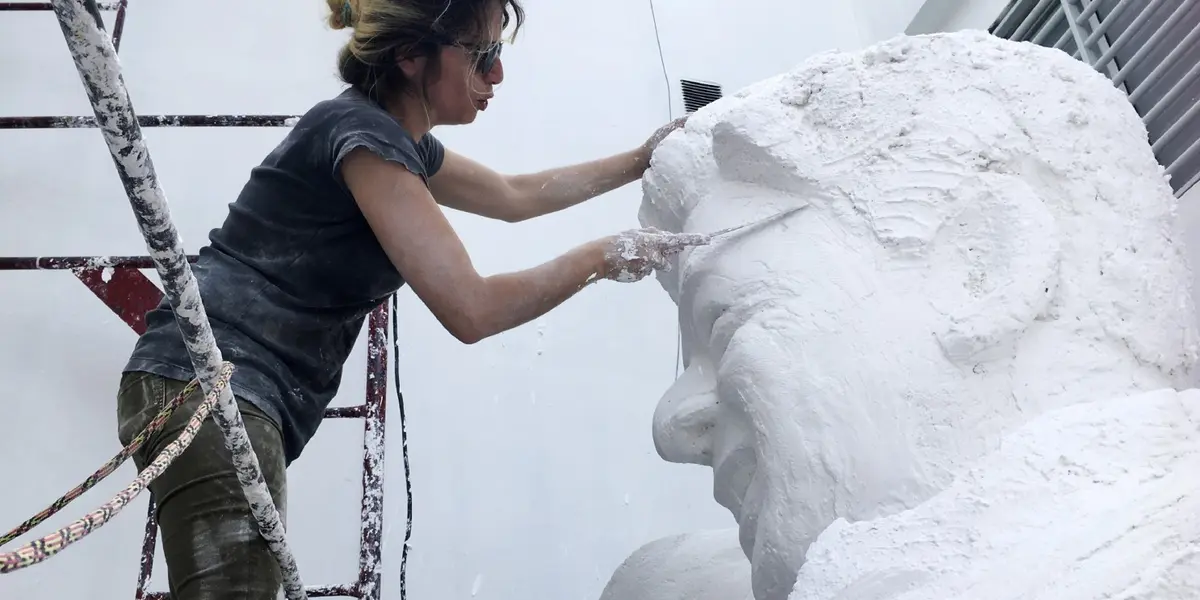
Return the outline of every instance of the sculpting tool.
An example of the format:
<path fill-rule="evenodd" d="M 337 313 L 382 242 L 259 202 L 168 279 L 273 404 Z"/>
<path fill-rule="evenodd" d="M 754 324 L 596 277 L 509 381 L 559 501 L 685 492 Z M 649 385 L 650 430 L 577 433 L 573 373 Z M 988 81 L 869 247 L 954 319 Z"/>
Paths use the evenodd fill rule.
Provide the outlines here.
<path fill-rule="evenodd" d="M 760 219 L 708 233 L 684 233 L 674 234 L 675 241 L 682 246 L 697 246 L 710 244 L 718 238 L 731 234 L 740 230 L 761 225 L 778 220 L 807 208 L 808 203 L 800 206 L 787 209 Z"/>

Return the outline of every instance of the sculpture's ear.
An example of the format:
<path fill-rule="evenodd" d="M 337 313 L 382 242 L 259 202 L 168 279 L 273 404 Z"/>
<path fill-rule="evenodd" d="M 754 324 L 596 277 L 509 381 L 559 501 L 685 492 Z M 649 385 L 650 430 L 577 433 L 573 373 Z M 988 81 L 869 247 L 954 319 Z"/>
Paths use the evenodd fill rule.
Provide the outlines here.
<path fill-rule="evenodd" d="M 967 179 L 957 193 L 966 193 L 967 198 L 959 203 L 960 209 L 945 220 L 935 239 L 932 251 L 935 270 L 947 264 L 961 265 L 963 291 L 956 290 L 957 299 L 947 307 L 947 324 L 936 335 L 946 356 L 955 363 L 975 362 L 1001 356 L 1009 352 L 1033 320 L 1050 316 L 1057 291 L 1060 254 L 1059 233 L 1054 216 L 1038 193 L 1017 176 L 988 173 Z"/>
<path fill-rule="evenodd" d="M 657 452 L 665 461 L 711 466 L 712 452 L 712 437 L 715 427 L 719 400 L 717 392 L 716 367 L 705 357 L 695 356 L 686 369 L 660 399 L 653 416 L 653 438 Z"/>

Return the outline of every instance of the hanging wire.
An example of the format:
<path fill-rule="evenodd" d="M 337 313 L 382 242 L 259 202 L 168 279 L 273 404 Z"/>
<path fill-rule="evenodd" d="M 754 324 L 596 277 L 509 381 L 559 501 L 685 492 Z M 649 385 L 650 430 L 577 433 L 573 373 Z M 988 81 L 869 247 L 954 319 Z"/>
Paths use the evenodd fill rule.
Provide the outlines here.
<path fill-rule="evenodd" d="M 400 600 L 407 600 L 407 564 L 413 525 L 413 499 L 407 436 L 407 429 L 404 399 L 401 389 L 400 372 L 398 322 L 398 293 L 393 293 L 391 300 L 393 374 L 399 412 L 402 460 L 404 468 L 406 503 L 406 527 L 401 556 L 400 575 Z M 649 0 L 650 8 L 660 62 L 666 88 L 666 103 L 669 120 L 674 120 L 674 115 L 670 92 L 671 88 L 659 31 L 653 0 Z M 682 350 L 680 326 L 677 322 L 677 346 L 675 374 L 679 374 Z"/>
<path fill-rule="evenodd" d="M 398 323 L 398 294 L 393 293 L 391 300 L 393 374 L 400 419 L 400 424 L 402 460 L 404 467 L 406 502 L 406 527 L 401 556 L 400 575 L 400 600 L 407 600 L 407 563 L 413 524 L 413 500 L 408 447 L 406 418 L 403 394 L 401 390 L 400 373 Z M 666 87 L 666 103 L 669 120 L 674 120 L 674 115 L 670 92 L 671 87 L 660 36 L 653 0 L 649 0 L 650 8 L 662 73 Z M 677 322 L 677 347 L 675 373 L 677 378 L 679 372 L 682 352 L 681 331 Z"/>
<path fill-rule="evenodd" d="M 657 49 L 666 90 L 666 101 L 669 121 L 674 121 L 673 104 L 671 100 L 671 82 L 665 62 L 665 55 L 663 51 L 660 33 L 653 0 L 648 0 L 655 36 Z M 681 369 L 682 345 L 681 326 L 677 318 L 677 340 L 675 370 L 675 377 L 678 378 Z"/>
<path fill-rule="evenodd" d="M 401 389 L 400 372 L 398 325 L 398 293 L 392 293 L 391 304 L 393 374 L 399 413 L 400 425 L 402 459 L 404 471 L 406 500 L 406 527 L 401 556 L 400 575 L 400 600 L 406 600 L 406 569 L 413 524 L 413 498 L 411 481 L 404 399 Z"/>

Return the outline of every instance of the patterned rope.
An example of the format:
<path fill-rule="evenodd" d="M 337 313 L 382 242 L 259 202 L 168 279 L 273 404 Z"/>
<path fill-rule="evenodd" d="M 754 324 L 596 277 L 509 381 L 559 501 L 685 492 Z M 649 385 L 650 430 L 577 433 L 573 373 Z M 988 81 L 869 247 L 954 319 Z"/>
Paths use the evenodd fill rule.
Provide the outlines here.
<path fill-rule="evenodd" d="M 137 477 L 133 482 L 104 505 L 64 528 L 28 543 L 14 551 L 0 554 L 0 574 L 10 572 L 42 562 L 101 527 L 138 495 L 176 459 L 190 444 L 215 405 L 222 390 L 228 383 L 233 371 L 233 364 L 224 361 L 217 383 L 197 409 L 178 438 L 169 444 Z M 92 486 L 113 470 L 135 450 L 127 447 L 89 479 L 17 529 L 28 529 L 56 512 L 84 491 Z M 189 391 L 195 389 L 195 379 L 147 427 L 129 446 L 141 445 L 151 431 L 151 426 L 160 427 L 172 410 L 180 404 Z M 106 468 L 108 472 L 97 478 Z"/>
<path fill-rule="evenodd" d="M 181 236 L 171 218 L 170 204 L 156 174 L 154 165 L 125 84 L 120 61 L 95 0 L 51 0 L 67 46 L 133 211 L 138 226 L 161 281 L 165 298 L 172 310 L 195 374 L 206 394 L 216 386 L 223 359 L 214 337 L 197 281 L 183 248 Z M 281 515 L 273 500 L 233 396 L 226 386 L 210 414 L 221 431 L 244 496 L 261 535 L 278 563 L 287 600 L 308 600 L 294 555 L 288 543 Z"/>
<path fill-rule="evenodd" d="M 49 506 L 6 534 L 0 537 L 0 548 L 27 532 L 58 512 L 63 508 L 104 479 L 118 468 L 143 445 L 150 435 L 158 431 L 173 413 L 198 386 L 198 380 L 193 379 L 178 395 L 171 400 L 145 428 L 126 446 L 111 459 L 80 484 L 55 501 Z"/>

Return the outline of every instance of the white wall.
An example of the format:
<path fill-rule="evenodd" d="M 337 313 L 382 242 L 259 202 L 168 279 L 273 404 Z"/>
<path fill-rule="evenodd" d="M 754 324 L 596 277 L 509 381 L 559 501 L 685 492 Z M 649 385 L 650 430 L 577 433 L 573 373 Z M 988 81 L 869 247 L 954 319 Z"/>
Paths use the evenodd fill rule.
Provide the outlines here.
<path fill-rule="evenodd" d="M 747 85 L 791 68 L 813 54 L 830 50 L 851 50 L 901 34 L 924 4 L 926 0 L 854 0 L 850 2 L 822 2 L 818 0 L 744 0 L 734 3 L 718 0 L 654 0 L 668 78 L 671 82 L 672 108 L 677 115 L 684 111 L 679 88 L 680 78 L 719 83 L 727 96 Z"/>
<path fill-rule="evenodd" d="M 732 524 L 729 516 L 712 501 L 709 471 L 664 463 L 655 455 L 649 433 L 653 405 L 675 376 L 675 307 L 652 279 L 639 284 L 595 286 L 542 320 L 468 348 L 451 339 L 409 292 L 401 294 L 401 374 L 408 413 L 416 516 L 408 583 L 411 597 L 595 598 L 613 569 L 639 544 L 670 533 Z M 530 171 L 632 148 L 668 118 L 668 97 L 646 0 L 591 2 L 527 0 L 529 27 L 505 56 L 506 80 L 490 110 L 474 126 L 436 132 L 449 145 L 506 172 Z M 114 386 L 136 336 L 67 272 L 0 272 L 0 379 L 5 383 L 0 451 L 4 456 L 0 530 L 17 524 L 78 482 L 116 451 Z M 122 50 L 125 75 L 139 114 L 297 113 L 340 89 L 332 75 L 334 54 L 343 36 L 323 28 L 324 3 L 269 0 L 209 7 L 184 0 L 132 0 Z M 0 131 L 0 256 L 144 254 L 144 247 L 100 134 L 83 129 Z M 715 78 L 731 90 L 791 66 L 814 51 L 859 45 L 862 30 L 850 8 L 824 8 L 816 0 L 730 3 L 657 0 L 673 95 L 680 77 Z M 361 422 L 329 421 L 290 472 L 289 533 L 307 584 L 349 583 L 356 575 Z M 223 218 L 248 171 L 286 132 L 270 129 L 147 129 L 145 133 L 188 252 L 194 253 Z M 0 598 L 117 600 L 131 597 L 136 580 L 145 496 L 113 522 L 45 564 L 0 577 Z M 0 115 L 92 114 L 52 13 L 0 13 Z M 639 191 L 635 184 L 571 211 L 515 226 L 452 213 L 451 217 L 481 270 L 488 273 L 531 266 L 588 239 L 635 226 Z M 405 505 L 394 389 L 390 391 L 386 500 L 385 595 L 396 598 Z M 33 533 L 40 536 L 106 501 L 135 475 L 130 464 Z M 365 356 L 361 347 L 351 359 L 338 405 L 359 404 L 363 396 Z M 165 590 L 165 572 L 160 560 L 150 589 Z"/>
<path fill-rule="evenodd" d="M 653 0 L 665 57 L 666 71 L 672 83 L 673 109 L 676 115 L 683 115 L 683 105 L 679 93 L 679 79 L 691 79 L 719 83 L 727 96 L 747 85 L 791 68 L 812 54 L 831 49 L 854 49 L 863 43 L 855 12 L 850 4 L 803 0 L 742 0 L 736 3 L 723 0 Z"/>
<path fill-rule="evenodd" d="M 720 83 L 727 95 L 749 84 L 791 68 L 813 54 L 830 50 L 850 50 L 903 33 L 905 27 L 922 5 L 924 0 L 855 0 L 851 2 L 823 2 L 815 0 L 744 0 L 734 3 L 718 0 L 653 0 L 665 55 L 665 68 L 672 83 L 673 109 L 678 115 L 683 112 L 678 80 L 690 79 Z"/>
<path fill-rule="evenodd" d="M 926 0 L 904 31 L 908 34 L 913 35 L 940 32 L 949 32 L 967 29 L 977 29 L 986 30 L 1001 13 L 1008 4 L 1010 0 Z"/>
<path fill-rule="evenodd" d="M 1184 234 L 1188 257 L 1192 271 L 1192 296 L 1200 306 L 1200 185 L 1194 185 L 1179 198 L 1178 217 L 1180 226 Z M 1200 373 L 1196 373 L 1194 385 L 1200 385 Z"/>
<path fill-rule="evenodd" d="M 910 22 L 927 1 L 925 0 L 889 0 L 882 2 L 878 0 L 854 0 L 853 4 L 860 26 L 860 34 L 863 38 L 864 43 L 872 43 L 903 34 Z"/>

